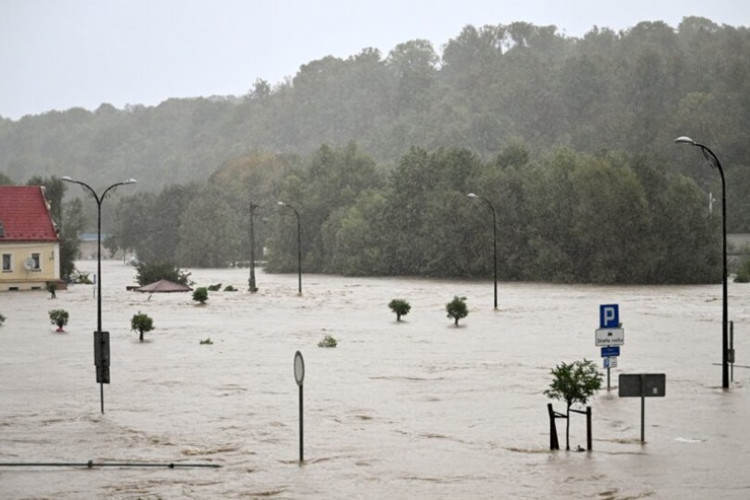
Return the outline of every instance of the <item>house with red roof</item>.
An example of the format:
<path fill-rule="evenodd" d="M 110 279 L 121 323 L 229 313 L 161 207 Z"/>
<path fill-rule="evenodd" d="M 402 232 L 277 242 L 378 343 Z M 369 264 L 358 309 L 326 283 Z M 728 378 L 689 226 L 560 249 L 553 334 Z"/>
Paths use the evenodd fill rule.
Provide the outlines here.
<path fill-rule="evenodd" d="M 44 188 L 40 186 L 0 186 L 0 291 L 17 290 L 45 290 L 47 282 L 60 282 L 60 241 L 58 231 L 51 215 L 50 207 L 45 197 Z"/>

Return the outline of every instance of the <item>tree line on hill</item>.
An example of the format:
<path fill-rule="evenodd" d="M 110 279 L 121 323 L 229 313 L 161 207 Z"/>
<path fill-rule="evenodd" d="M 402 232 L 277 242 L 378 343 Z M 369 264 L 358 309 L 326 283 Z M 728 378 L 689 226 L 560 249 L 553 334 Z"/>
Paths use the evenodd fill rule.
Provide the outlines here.
<path fill-rule="evenodd" d="M 676 30 L 661 22 L 644 22 L 622 32 L 596 27 L 581 38 L 564 37 L 554 26 L 536 26 L 525 23 L 465 28 L 437 53 L 429 42 L 417 39 L 399 44 L 384 57 L 374 48 L 344 59 L 329 56 L 302 66 L 294 77 L 274 86 L 259 78 L 244 97 L 171 99 L 155 107 L 135 105 L 120 110 L 104 103 L 93 113 L 79 108 L 13 120 L 0 118 L 0 178 L 9 183 L 33 176 L 49 180 L 66 174 L 99 188 L 132 176 L 140 180 L 133 193 L 119 192 L 116 199 L 103 204 L 105 232 L 113 234 L 110 246 L 135 248 L 143 259 L 169 259 L 187 266 L 214 266 L 245 260 L 249 247 L 249 203 L 261 204 L 256 223 L 258 252 L 267 247 L 267 266 L 274 272 L 296 267 L 296 227 L 292 211 L 276 209 L 278 199 L 300 210 L 305 270 L 353 274 L 486 277 L 491 262 L 487 207 L 467 199 L 469 190 L 489 199 L 497 210 L 499 268 L 504 279 L 643 283 L 715 281 L 720 240 L 716 230 L 720 194 L 720 178 L 695 148 L 674 145 L 673 139 L 684 134 L 710 146 L 721 159 L 727 178 L 728 231 L 750 233 L 750 93 L 750 29 L 718 25 L 702 17 L 685 17 Z M 90 229 L 95 222 L 95 208 L 84 200 L 83 213 Z"/>
<path fill-rule="evenodd" d="M 692 178 L 666 170 L 656 158 L 647 155 L 629 156 L 617 154 L 586 155 L 566 148 L 537 156 L 520 144 L 510 145 L 488 162 L 467 149 L 411 150 L 387 173 L 352 143 L 342 148 L 321 147 L 305 160 L 256 152 L 228 162 L 205 182 L 166 186 L 160 193 L 121 194 L 116 209 L 114 230 L 106 245 L 135 252 L 140 259 L 151 262 L 172 262 L 182 267 L 222 267 L 250 260 L 250 216 L 254 214 L 254 250 L 270 272 L 297 272 L 299 241 L 303 272 L 380 276 L 420 276 L 454 278 L 485 278 L 492 275 L 494 248 L 493 211 L 497 221 L 498 277 L 505 281 L 528 281 L 606 283 L 707 283 L 721 280 L 720 210 L 709 211 L 703 192 Z M 470 192 L 486 199 L 488 204 L 468 196 Z M 295 212 L 299 215 L 299 234 Z"/>

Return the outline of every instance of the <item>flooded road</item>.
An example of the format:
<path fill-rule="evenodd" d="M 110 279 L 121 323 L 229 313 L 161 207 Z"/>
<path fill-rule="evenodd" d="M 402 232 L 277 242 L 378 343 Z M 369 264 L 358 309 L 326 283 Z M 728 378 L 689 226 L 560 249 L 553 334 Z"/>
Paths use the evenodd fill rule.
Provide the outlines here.
<path fill-rule="evenodd" d="M 190 293 L 146 294 L 125 291 L 134 282 L 135 269 L 116 261 L 103 261 L 103 328 L 111 332 L 111 383 L 104 386 L 104 415 L 93 363 L 92 333 L 96 326 L 96 301 L 92 285 L 75 285 L 52 300 L 46 292 L 1 293 L 0 312 L 8 318 L 0 329 L 0 462 L 113 462 L 215 464 L 221 468 L 0 467 L 1 499 L 66 499 L 427 498 L 750 499 L 750 393 L 750 369 L 736 366 L 730 391 L 721 390 L 721 285 L 699 286 L 619 287 L 500 283 L 498 311 L 493 310 L 493 283 L 303 275 L 303 295 L 297 296 L 297 275 L 269 275 L 257 271 L 258 294 L 247 293 L 248 269 L 192 270 L 195 286 L 234 285 L 238 292 L 211 292 L 205 307 L 192 302 Z M 548 399 L 543 394 L 555 364 L 589 358 L 601 366 L 600 349 L 593 344 L 600 304 L 618 303 L 626 337 L 618 367 L 612 370 L 612 391 L 602 390 L 593 400 L 593 452 L 549 451 Z M 620 373 L 666 373 L 666 397 L 645 400 L 645 445 L 640 442 L 640 399 L 617 397 L 617 378 Z M 750 285 L 729 283 L 729 314 L 734 323 L 738 365 L 750 366 Z M 297 349 L 304 355 L 305 464 L 299 465 L 298 394 L 292 365 Z M 130 329 L 130 318 L 139 311 L 153 317 L 155 328 L 142 344 Z M 455 295 L 466 297 L 470 313 L 455 328 L 444 307 Z M 55 333 L 46 312 L 54 307 L 69 310 L 71 320 L 62 334 Z M 571 447 L 586 446 L 585 417 L 575 414 L 571 422 Z M 386 305 L 392 298 L 408 299 L 413 309 L 399 323 Z M 326 334 L 338 340 L 336 349 L 316 347 Z M 96 261 L 81 261 L 78 269 L 95 272 Z M 558 420 L 561 447 L 565 447 L 564 420 Z"/>

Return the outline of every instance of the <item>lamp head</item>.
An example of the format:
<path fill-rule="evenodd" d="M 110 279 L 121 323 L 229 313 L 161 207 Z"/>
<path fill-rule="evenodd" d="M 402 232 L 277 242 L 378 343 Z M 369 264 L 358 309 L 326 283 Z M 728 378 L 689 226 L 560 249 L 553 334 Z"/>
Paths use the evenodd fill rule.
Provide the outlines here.
<path fill-rule="evenodd" d="M 684 136 L 680 136 L 674 140 L 675 143 L 682 144 L 696 145 L 695 141 L 690 138 L 691 137 Z"/>
<path fill-rule="evenodd" d="M 474 193 L 468 193 L 467 196 L 472 199 L 478 198 L 476 197 L 478 196 Z"/>
<path fill-rule="evenodd" d="M 281 201 L 277 201 L 277 203 L 279 206 L 283 206 L 287 205 L 285 203 Z"/>

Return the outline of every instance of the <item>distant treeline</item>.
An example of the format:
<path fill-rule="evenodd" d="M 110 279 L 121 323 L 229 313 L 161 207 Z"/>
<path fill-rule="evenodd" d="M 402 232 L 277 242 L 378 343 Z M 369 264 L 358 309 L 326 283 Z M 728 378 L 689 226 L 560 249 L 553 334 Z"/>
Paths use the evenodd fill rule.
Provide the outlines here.
<path fill-rule="evenodd" d="M 522 280 L 647 283 L 719 281 L 721 188 L 719 175 L 695 148 L 672 142 L 683 134 L 710 146 L 718 155 L 726 172 L 729 232 L 750 231 L 750 29 L 718 25 L 702 17 L 685 17 L 676 29 L 661 22 L 643 22 L 622 33 L 597 27 L 581 38 L 566 37 L 553 26 L 541 27 L 525 23 L 465 28 L 437 53 L 428 41 L 414 40 L 397 45 L 386 57 L 372 48 L 343 60 L 329 56 L 302 66 L 294 77 L 275 86 L 259 78 L 244 97 L 171 99 L 156 107 L 130 106 L 122 111 L 104 103 L 94 112 L 78 109 L 0 121 L 0 180 L 20 182 L 31 177 L 69 175 L 99 188 L 132 176 L 140 183 L 117 194 L 125 203 L 105 202 L 105 231 L 115 235 L 110 244 L 135 248 L 143 259 L 168 258 L 186 267 L 223 265 L 248 258 L 249 203 L 261 204 L 256 221 L 258 251 L 266 247 L 269 271 L 296 270 L 296 223 L 292 210 L 278 211 L 277 199 L 296 207 L 301 217 L 304 269 L 309 272 L 479 277 L 491 270 L 491 231 L 489 205 L 466 197 L 469 191 L 485 197 L 497 211 L 499 269 L 503 279 Z M 91 203 L 83 203 L 91 226 Z"/>
<path fill-rule="evenodd" d="M 676 29 L 661 22 L 644 22 L 622 32 L 597 27 L 581 38 L 567 37 L 552 26 L 537 26 L 525 23 L 465 28 L 437 51 L 427 40 L 411 40 L 395 46 L 385 57 L 377 50 L 368 48 L 346 59 L 327 57 L 303 65 L 292 79 L 273 85 L 259 78 L 245 96 L 168 100 L 153 108 L 134 104 L 121 111 L 103 103 L 94 113 L 78 108 L 14 120 L 0 119 L 0 173 L 19 183 L 32 176 L 72 176 L 99 187 L 132 176 L 140 181 L 139 189 L 153 191 L 173 183 L 203 181 L 223 163 L 254 150 L 305 157 L 324 144 L 340 148 L 353 141 L 383 169 L 393 168 L 412 146 L 428 150 L 465 148 L 488 162 L 510 143 L 521 143 L 536 153 L 563 146 L 588 155 L 608 151 L 658 155 L 668 170 L 688 174 L 707 192 L 718 193 L 717 177 L 694 150 L 692 156 L 677 150 L 672 141 L 683 134 L 710 146 L 720 156 L 727 173 L 730 232 L 750 232 L 750 29 L 720 26 L 705 18 L 686 16 Z"/>
<path fill-rule="evenodd" d="M 296 272 L 298 235 L 304 272 L 352 275 L 404 275 L 442 277 L 483 278 L 493 276 L 493 212 L 497 220 L 498 274 L 501 280 L 604 283 L 711 283 L 721 280 L 720 210 L 709 211 L 704 194 L 693 180 L 679 173 L 670 173 L 656 160 L 643 154 L 632 158 L 615 154 L 587 155 L 564 149 L 537 157 L 520 145 L 510 145 L 487 163 L 467 149 L 410 150 L 388 174 L 373 161 L 351 144 L 338 150 L 323 146 L 300 165 L 284 157 L 256 153 L 233 160 L 212 175 L 207 184 L 170 185 L 158 194 L 144 192 L 119 198 L 110 248 L 134 249 L 142 260 L 174 262 L 183 267 L 218 267 L 248 261 L 250 253 L 250 213 L 254 213 L 255 254 L 266 261 L 270 272 Z M 299 213 L 299 236 L 295 212 Z"/>

